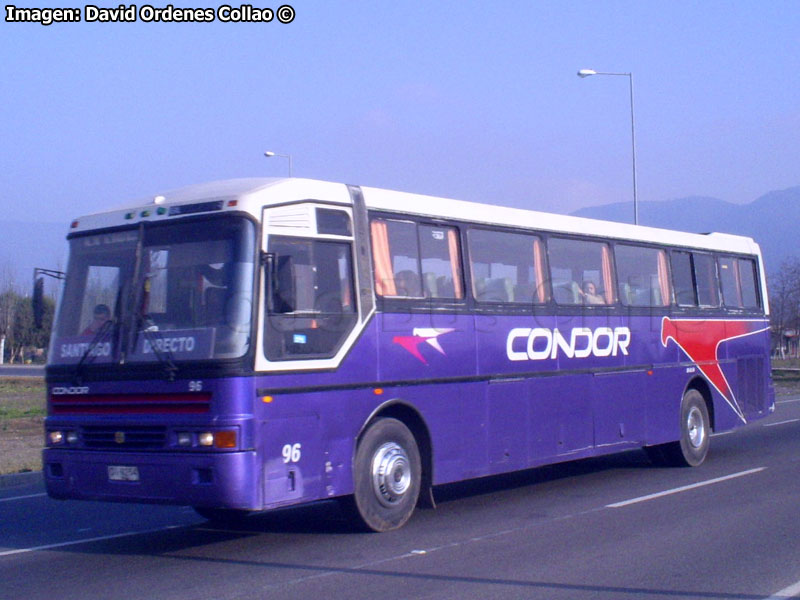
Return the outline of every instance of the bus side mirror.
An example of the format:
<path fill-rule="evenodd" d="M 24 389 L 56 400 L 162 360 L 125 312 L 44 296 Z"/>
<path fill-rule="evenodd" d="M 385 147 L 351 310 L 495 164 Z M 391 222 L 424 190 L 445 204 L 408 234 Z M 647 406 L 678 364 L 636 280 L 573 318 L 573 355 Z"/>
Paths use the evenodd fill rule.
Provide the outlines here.
<path fill-rule="evenodd" d="M 44 305 L 44 281 L 43 277 L 38 277 L 34 282 L 32 300 L 32 305 L 34 324 L 37 329 L 41 329 L 43 327 Z"/>

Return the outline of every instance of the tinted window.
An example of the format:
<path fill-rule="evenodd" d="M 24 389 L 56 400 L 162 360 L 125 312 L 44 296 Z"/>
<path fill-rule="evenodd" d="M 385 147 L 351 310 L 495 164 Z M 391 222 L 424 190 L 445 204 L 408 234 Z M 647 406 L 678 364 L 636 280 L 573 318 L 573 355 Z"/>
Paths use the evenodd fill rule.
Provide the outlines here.
<path fill-rule="evenodd" d="M 719 288 L 717 275 L 716 262 L 711 254 L 691 253 L 693 258 L 698 301 L 701 306 L 719 306 Z"/>
<path fill-rule="evenodd" d="M 533 235 L 474 229 L 468 232 L 471 271 L 474 297 L 481 302 L 520 303 L 528 304 L 545 302 L 550 298 L 545 282 L 544 251 L 541 239 Z"/>
<path fill-rule="evenodd" d="M 354 301 L 350 243 L 271 236 L 269 242 L 269 252 L 275 255 L 275 272 L 271 287 L 272 295 L 268 300 L 268 317 L 265 324 L 265 355 L 272 360 L 300 357 L 321 357 L 333 355 L 356 321 L 356 309 Z"/>
<path fill-rule="evenodd" d="M 675 298 L 678 305 L 687 306 L 697 306 L 697 300 L 694 287 L 691 256 L 690 252 L 674 251 L 671 254 L 671 266 L 673 286 L 675 294 Z"/>
<path fill-rule="evenodd" d="M 347 212 L 341 210 L 316 208 L 317 232 L 323 234 L 329 234 L 347 236 L 352 236 L 352 231 L 350 218 Z"/>
<path fill-rule="evenodd" d="M 742 298 L 742 303 L 745 308 L 759 308 L 760 306 L 757 281 L 758 281 L 755 261 L 748 259 L 738 259 L 737 262 L 741 286 Z"/>
<path fill-rule="evenodd" d="M 632 306 L 667 306 L 670 302 L 666 255 L 665 251 L 659 249 L 625 245 L 616 245 L 615 252 L 619 292 L 620 299 L 623 305 Z"/>
<path fill-rule="evenodd" d="M 376 292 L 381 296 L 396 297 L 458 299 L 463 297 L 463 288 L 460 267 L 460 255 L 457 230 L 452 227 L 433 225 L 419 225 L 413 222 L 381 219 L 375 219 L 371 224 L 373 258 Z"/>
<path fill-rule="evenodd" d="M 727 307 L 739 308 L 743 307 L 743 303 L 741 289 L 738 274 L 738 265 L 736 259 L 725 257 L 719 258 L 719 275 L 722 292 L 723 303 Z"/>
<path fill-rule="evenodd" d="M 455 299 L 463 297 L 460 274 L 460 264 L 457 233 L 454 228 L 438 226 L 419 225 L 419 235 L 423 290 L 426 297 Z"/>
<path fill-rule="evenodd" d="M 603 305 L 613 303 L 615 299 L 610 249 L 607 244 L 592 241 L 558 238 L 551 238 L 548 242 L 548 254 L 551 272 L 553 296 L 558 304 L 568 304 Z"/>

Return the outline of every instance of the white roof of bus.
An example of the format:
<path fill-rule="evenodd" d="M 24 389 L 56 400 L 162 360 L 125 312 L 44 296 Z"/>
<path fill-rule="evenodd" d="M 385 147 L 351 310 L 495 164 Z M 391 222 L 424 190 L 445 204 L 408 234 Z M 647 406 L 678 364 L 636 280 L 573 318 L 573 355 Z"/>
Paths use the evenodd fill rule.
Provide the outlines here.
<path fill-rule="evenodd" d="M 607 221 L 485 204 L 365 187 L 361 187 L 368 208 L 432 217 L 451 218 L 473 222 L 536 229 L 549 232 L 597 235 L 619 239 L 641 241 L 750 254 L 759 253 L 758 245 L 749 237 L 718 233 L 702 234 L 678 232 L 671 230 Z"/>
<path fill-rule="evenodd" d="M 545 231 L 606 236 L 613 238 L 751 254 L 760 253 L 757 245 L 751 238 L 720 233 L 698 234 L 520 209 L 361 186 L 367 208 L 392 212 L 446 219 L 456 219 L 479 223 L 536 229 Z M 260 219 L 262 206 L 305 200 L 318 200 L 350 204 L 351 200 L 346 186 L 340 183 L 300 178 L 247 178 L 224 180 L 192 185 L 161 193 L 107 212 L 81 217 L 71 232 L 81 231 L 137 223 L 142 220 L 161 220 L 150 216 L 142 218 L 139 211 L 159 206 L 167 207 L 198 202 L 237 199 L 237 205 L 226 210 L 245 211 Z M 131 220 L 123 221 L 121 216 L 133 210 L 137 212 Z M 158 204 L 154 201 L 159 197 L 164 198 Z"/>

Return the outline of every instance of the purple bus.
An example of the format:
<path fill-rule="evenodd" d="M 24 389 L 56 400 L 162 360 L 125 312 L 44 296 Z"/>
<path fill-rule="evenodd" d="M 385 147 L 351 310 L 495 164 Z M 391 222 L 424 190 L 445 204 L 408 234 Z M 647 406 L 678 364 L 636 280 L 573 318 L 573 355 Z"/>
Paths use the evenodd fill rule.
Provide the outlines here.
<path fill-rule="evenodd" d="M 55 498 L 190 505 L 206 518 L 223 520 L 268 509 L 332 498 L 341 499 L 359 526 L 378 532 L 400 527 L 436 485 L 642 447 L 655 463 L 696 466 L 705 460 L 712 431 L 731 430 L 774 411 L 764 270 L 758 245 L 748 238 L 721 234 L 693 234 L 295 178 L 230 180 L 182 188 L 117 210 L 75 219 L 68 235 L 70 254 L 53 331 L 47 369 L 48 402 L 44 472 L 48 494 Z"/>

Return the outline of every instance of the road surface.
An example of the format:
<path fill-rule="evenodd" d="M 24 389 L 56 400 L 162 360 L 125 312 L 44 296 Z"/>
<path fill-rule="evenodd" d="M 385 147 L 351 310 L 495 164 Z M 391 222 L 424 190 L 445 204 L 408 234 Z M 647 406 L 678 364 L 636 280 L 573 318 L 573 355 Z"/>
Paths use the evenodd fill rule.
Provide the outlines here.
<path fill-rule="evenodd" d="M 38 476 L 0 487 L 0 599 L 251 599 L 484 599 L 488 598 L 595 599 L 710 599 L 757 600 L 800 595 L 800 397 L 782 397 L 774 415 L 735 433 L 713 437 L 708 461 L 698 469 L 652 468 L 640 450 L 437 489 L 438 509 L 418 511 L 403 529 L 383 534 L 350 533 L 334 502 L 260 515 L 238 528 L 213 527 L 187 508 L 55 501 L 46 497 Z"/>

